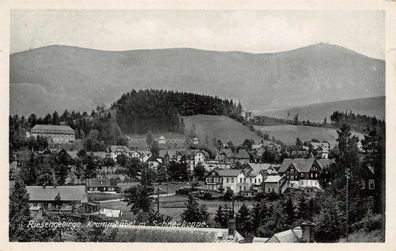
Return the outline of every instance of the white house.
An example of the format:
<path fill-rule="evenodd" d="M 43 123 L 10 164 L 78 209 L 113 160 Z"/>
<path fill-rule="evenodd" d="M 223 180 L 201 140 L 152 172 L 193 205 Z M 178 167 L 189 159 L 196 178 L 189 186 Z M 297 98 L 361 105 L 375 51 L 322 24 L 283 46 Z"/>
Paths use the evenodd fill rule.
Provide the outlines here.
<path fill-rule="evenodd" d="M 225 192 L 229 187 L 234 193 L 238 193 L 241 191 L 245 191 L 249 190 L 249 185 L 246 181 L 246 178 L 242 169 L 228 169 L 224 170 L 220 169 L 215 169 L 208 174 L 205 178 L 205 185 L 206 189 L 213 190 L 218 190 L 222 186 Z"/>

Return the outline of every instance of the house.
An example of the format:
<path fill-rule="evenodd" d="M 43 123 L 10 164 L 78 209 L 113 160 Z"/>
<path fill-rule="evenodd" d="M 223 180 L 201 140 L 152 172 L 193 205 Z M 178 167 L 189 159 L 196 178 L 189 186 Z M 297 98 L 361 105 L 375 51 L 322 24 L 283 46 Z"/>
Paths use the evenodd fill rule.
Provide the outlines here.
<path fill-rule="evenodd" d="M 277 172 L 272 165 L 273 164 L 265 163 L 249 163 L 244 167 L 244 171 L 247 178 L 247 182 L 251 184 L 250 185 L 251 190 L 253 190 L 257 192 L 261 190 L 263 181 L 267 178 L 268 175 L 275 175 L 279 174 Z"/>
<path fill-rule="evenodd" d="M 284 193 L 288 186 L 288 183 L 285 177 L 286 176 L 274 175 L 270 175 L 264 180 L 263 185 L 263 190 L 265 193 L 269 193 L 273 192 L 279 194 L 280 194 Z"/>
<path fill-rule="evenodd" d="M 113 179 L 105 178 L 90 178 L 92 179 L 87 179 L 86 184 L 87 189 L 88 193 L 100 192 L 105 193 L 116 193 L 117 189 L 117 180 Z"/>
<path fill-rule="evenodd" d="M 300 226 L 284 231 L 275 234 L 269 238 L 266 242 L 267 243 L 313 243 L 314 241 L 314 225 L 311 223 L 307 222 L 303 222 Z"/>
<path fill-rule="evenodd" d="M 141 158 L 141 154 L 137 151 L 131 151 L 130 154 L 131 159 L 132 158 L 136 158 L 140 160 Z"/>
<path fill-rule="evenodd" d="M 117 161 L 117 157 L 121 155 L 128 156 L 126 157 L 131 157 L 131 153 L 130 149 L 126 146 L 117 145 L 114 145 L 110 146 L 110 157 L 115 161 Z"/>
<path fill-rule="evenodd" d="M 117 228 L 116 234 L 114 238 L 114 242 L 140 242 L 163 243 L 240 243 L 244 243 L 244 238 L 239 234 L 235 228 L 235 224 L 229 224 L 230 228 L 212 228 L 191 226 L 191 223 L 173 222 L 158 222 L 153 226 L 131 225 L 123 226 L 121 223 Z M 111 233 L 114 229 L 114 227 L 109 227 L 104 230 L 104 234 Z M 200 224 L 200 222 L 194 224 Z M 183 226 L 184 223 L 187 226 Z"/>
<path fill-rule="evenodd" d="M 233 163 L 238 162 L 242 164 L 246 164 L 249 163 L 250 159 L 250 156 L 248 152 L 244 149 L 240 149 L 237 153 L 235 153 L 233 157 L 234 161 L 235 162 Z"/>
<path fill-rule="evenodd" d="M 47 211 L 51 211 L 56 210 L 56 202 L 55 198 L 59 195 L 60 197 L 60 201 L 62 204 L 61 210 L 72 211 L 72 208 L 81 208 L 82 204 L 88 202 L 87 192 L 85 186 L 26 186 L 26 189 L 29 195 L 29 202 L 30 206 L 36 207 L 40 206 L 43 210 Z"/>
<path fill-rule="evenodd" d="M 361 171 L 360 190 L 362 196 L 379 196 L 377 190 L 378 192 L 378 188 L 376 188 L 376 180 L 374 167 L 373 167 L 369 165 L 362 165 Z"/>
<path fill-rule="evenodd" d="M 151 156 L 149 156 L 142 161 L 145 163 L 147 163 L 149 168 L 157 169 L 159 165 L 163 164 L 163 162 L 162 158 L 153 156 L 152 154 Z"/>
<path fill-rule="evenodd" d="M 247 184 L 246 177 L 242 169 L 215 169 L 208 174 L 205 178 L 205 188 L 211 190 L 219 190 L 221 186 L 224 190 L 231 189 L 234 193 L 238 193 L 242 191 L 247 191 L 251 188 L 248 182 Z"/>
<path fill-rule="evenodd" d="M 158 144 L 166 144 L 167 142 L 166 138 L 164 136 L 160 136 L 158 139 Z"/>
<path fill-rule="evenodd" d="M 316 142 L 310 141 L 312 142 L 308 142 L 311 144 L 316 156 L 317 156 L 323 159 L 327 159 L 329 155 L 330 147 L 330 143 L 329 143 L 325 141 L 320 142 Z"/>
<path fill-rule="evenodd" d="M 217 159 L 222 163 L 232 163 L 233 161 L 233 157 L 234 155 L 231 149 L 224 149 L 218 154 Z"/>
<path fill-rule="evenodd" d="M 209 172 L 215 169 L 231 169 L 231 165 L 226 163 L 220 163 L 220 161 L 218 160 L 208 160 L 204 162 L 204 167 L 207 172 Z"/>
<path fill-rule="evenodd" d="M 75 141 L 75 132 L 70 126 L 64 125 L 50 125 L 36 124 L 31 130 L 29 134 L 35 138 L 39 137 L 38 136 L 46 138 L 49 142 L 59 144 L 67 144 L 71 143 Z"/>
<path fill-rule="evenodd" d="M 280 167 L 278 171 L 279 175 L 283 176 L 284 175 L 290 183 L 291 187 L 298 188 L 307 188 L 309 187 L 320 188 L 318 177 L 322 169 L 318 163 L 316 159 L 312 158 L 307 159 L 297 158 L 295 159 L 285 158 Z"/>

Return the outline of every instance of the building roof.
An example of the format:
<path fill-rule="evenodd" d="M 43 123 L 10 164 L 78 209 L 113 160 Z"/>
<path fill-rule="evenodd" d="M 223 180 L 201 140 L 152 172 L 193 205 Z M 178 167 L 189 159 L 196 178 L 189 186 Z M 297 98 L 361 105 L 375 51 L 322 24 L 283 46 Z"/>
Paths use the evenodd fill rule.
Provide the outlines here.
<path fill-rule="evenodd" d="M 117 145 L 114 145 L 110 146 L 110 151 L 112 152 L 116 152 L 118 150 L 122 150 L 126 152 L 130 152 L 130 149 L 126 146 Z"/>
<path fill-rule="evenodd" d="M 234 158 L 237 159 L 250 159 L 250 157 L 248 153 L 245 149 L 241 149 L 236 153 L 234 154 Z"/>
<path fill-rule="evenodd" d="M 329 167 L 333 164 L 335 164 L 335 159 L 318 159 L 317 161 L 321 168 L 324 169 Z"/>
<path fill-rule="evenodd" d="M 65 125 L 51 125 L 37 124 L 31 129 L 31 133 L 40 134 L 44 133 L 45 134 L 60 134 L 71 135 L 75 135 L 75 131 L 69 126 Z"/>
<path fill-rule="evenodd" d="M 277 183 L 283 178 L 279 175 L 270 175 L 265 179 L 264 183 Z"/>
<path fill-rule="evenodd" d="M 159 139 L 160 140 L 164 140 L 167 139 L 163 136 L 160 136 Z"/>
<path fill-rule="evenodd" d="M 258 175 L 263 171 L 266 171 L 272 167 L 272 164 L 266 163 L 248 163 L 249 167 L 253 170 L 249 173 L 249 176 L 254 176 L 254 177 Z"/>
<path fill-rule="evenodd" d="M 292 229 L 291 229 L 281 232 L 274 234 L 267 242 L 289 243 L 299 243 L 302 237 L 302 231 L 301 227 L 296 227 Z"/>
<path fill-rule="evenodd" d="M 227 177 L 235 177 L 239 175 L 242 171 L 241 169 L 217 169 L 213 171 L 215 171 L 220 175 L 218 176 Z"/>
<path fill-rule="evenodd" d="M 92 179 L 87 179 L 86 183 L 87 187 L 112 187 L 117 186 L 117 184 L 116 180 L 112 180 L 108 178 L 90 178 Z"/>
<path fill-rule="evenodd" d="M 316 160 L 313 158 L 306 159 L 300 158 L 293 159 L 289 158 L 285 158 L 283 161 L 283 162 L 278 171 L 278 172 L 282 173 L 286 171 L 291 164 L 293 164 L 293 165 L 298 172 L 309 172 L 309 171 Z"/>
<path fill-rule="evenodd" d="M 223 153 L 226 157 L 230 158 L 233 157 L 234 154 L 233 153 L 231 149 L 223 149 L 221 152 L 222 155 Z"/>
<path fill-rule="evenodd" d="M 85 186 L 55 186 L 57 187 L 49 186 L 44 187 L 42 186 L 26 186 L 27 191 L 29 194 L 29 201 L 54 201 L 59 192 L 62 201 L 76 201 L 87 202 L 88 200 Z"/>
<path fill-rule="evenodd" d="M 207 228 L 185 227 L 172 227 L 150 226 L 144 226 L 132 225 L 134 226 L 123 227 L 119 227 L 115 239 L 116 242 L 157 242 L 164 243 L 168 242 L 172 243 L 200 243 L 223 242 L 239 242 L 245 239 L 236 231 L 236 235 L 228 239 L 228 229 L 218 228 Z M 104 232 L 111 232 L 114 228 L 107 228 Z"/>

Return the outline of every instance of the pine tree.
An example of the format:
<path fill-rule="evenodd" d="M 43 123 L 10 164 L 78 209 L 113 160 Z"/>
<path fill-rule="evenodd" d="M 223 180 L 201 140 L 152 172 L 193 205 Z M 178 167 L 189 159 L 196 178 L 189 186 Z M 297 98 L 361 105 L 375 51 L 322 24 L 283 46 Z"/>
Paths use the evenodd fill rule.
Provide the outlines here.
<path fill-rule="evenodd" d="M 287 215 L 286 222 L 289 226 L 293 226 L 293 225 L 295 218 L 295 213 L 294 211 L 295 207 L 294 207 L 292 198 L 288 198 L 284 207 L 285 214 Z"/>
<path fill-rule="evenodd" d="M 29 228 L 27 228 L 28 224 L 31 219 L 29 208 L 29 196 L 22 180 L 21 179 L 17 179 L 14 184 L 10 192 L 9 201 L 10 199 L 9 216 L 9 237 L 10 241 L 30 241 L 30 234 Z"/>
<path fill-rule="evenodd" d="M 191 193 L 188 198 L 188 202 L 186 204 L 186 209 L 181 215 L 182 220 L 186 221 L 187 222 L 206 222 L 206 224 L 209 220 L 209 214 L 205 205 L 199 205 L 199 204 L 196 199 Z"/>
<path fill-rule="evenodd" d="M 245 238 L 248 239 L 253 237 L 253 229 L 252 222 L 250 216 L 250 212 L 245 203 L 243 203 L 236 216 L 236 228 L 241 235 Z"/>

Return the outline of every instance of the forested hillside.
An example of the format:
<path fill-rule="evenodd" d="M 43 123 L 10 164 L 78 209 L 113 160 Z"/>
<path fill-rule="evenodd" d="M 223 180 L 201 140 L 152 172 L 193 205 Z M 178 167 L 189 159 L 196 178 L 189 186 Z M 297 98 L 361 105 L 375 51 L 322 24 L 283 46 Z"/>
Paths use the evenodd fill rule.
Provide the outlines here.
<path fill-rule="evenodd" d="M 184 128 L 184 123 L 180 116 L 185 116 L 201 114 L 214 115 L 222 115 L 234 117 L 239 116 L 242 110 L 241 104 L 236 105 L 232 100 L 225 100 L 215 97 L 190 93 L 159 90 L 146 90 L 136 91 L 134 90 L 126 94 L 122 95 L 122 97 L 112 105 L 112 109 L 116 110 L 116 119 L 121 129 L 125 133 L 134 133 L 143 134 L 149 131 L 157 132 L 158 131 L 183 132 Z"/>

